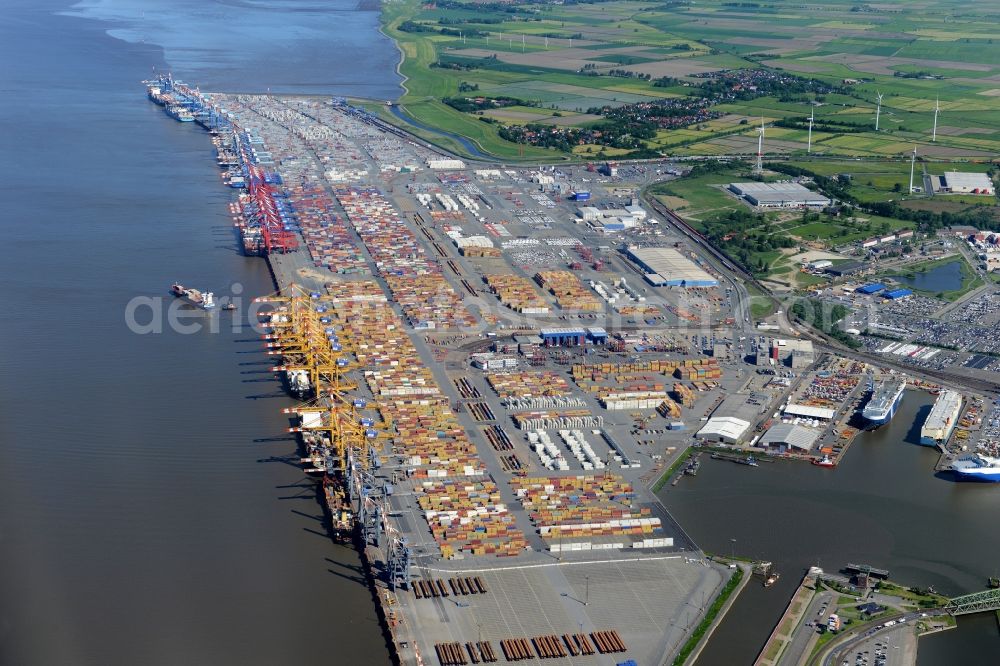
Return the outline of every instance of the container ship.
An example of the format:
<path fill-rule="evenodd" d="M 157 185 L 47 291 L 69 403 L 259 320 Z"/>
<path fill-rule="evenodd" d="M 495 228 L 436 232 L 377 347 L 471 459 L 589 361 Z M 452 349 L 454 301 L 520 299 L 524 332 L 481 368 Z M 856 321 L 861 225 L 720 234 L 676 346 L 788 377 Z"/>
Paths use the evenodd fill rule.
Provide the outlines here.
<path fill-rule="evenodd" d="M 187 109 L 183 106 L 178 104 L 170 104 L 166 109 L 167 114 L 173 118 L 181 122 L 194 122 L 194 115 Z"/>
<path fill-rule="evenodd" d="M 197 122 L 207 129 L 217 129 L 228 125 L 228 121 L 207 103 L 206 99 L 198 90 L 172 78 L 171 74 L 165 74 L 151 80 L 145 81 L 148 98 L 153 102 L 163 107 L 166 114 L 180 122 Z"/>
<path fill-rule="evenodd" d="M 214 293 L 210 292 L 202 292 L 193 288 L 187 288 L 178 283 L 174 283 L 171 288 L 171 293 L 180 298 L 198 307 L 207 310 L 215 309 Z"/>
<path fill-rule="evenodd" d="M 902 399 L 906 386 L 906 379 L 890 378 L 881 381 L 878 385 L 873 388 L 871 397 L 863 410 L 862 415 L 870 428 L 875 428 L 887 424 L 893 417 Z"/>
<path fill-rule="evenodd" d="M 939 394 L 937 399 L 921 429 L 920 443 L 929 446 L 942 445 L 948 441 L 957 422 L 961 411 L 962 403 L 962 397 L 959 393 L 949 390 L 943 390 Z"/>
<path fill-rule="evenodd" d="M 991 457 L 979 453 L 956 460 L 950 465 L 950 469 L 959 481 L 1000 482 L 1000 458 Z"/>

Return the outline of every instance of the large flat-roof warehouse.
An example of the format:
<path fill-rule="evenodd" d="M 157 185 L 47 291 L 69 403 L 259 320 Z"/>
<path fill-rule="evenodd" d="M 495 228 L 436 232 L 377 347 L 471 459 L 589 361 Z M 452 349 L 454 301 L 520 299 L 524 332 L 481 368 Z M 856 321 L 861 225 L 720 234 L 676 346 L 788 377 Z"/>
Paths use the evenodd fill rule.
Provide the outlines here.
<path fill-rule="evenodd" d="M 773 208 L 810 207 L 825 207 L 831 204 L 830 199 L 797 183 L 785 182 L 775 183 L 748 182 L 744 183 L 732 183 L 727 186 L 731 191 L 745 199 L 753 206 Z"/>
<path fill-rule="evenodd" d="M 630 247 L 627 251 L 628 256 L 639 265 L 644 272 L 646 280 L 655 286 L 713 287 L 718 286 L 718 280 L 673 248 L 644 248 Z"/>
<path fill-rule="evenodd" d="M 989 175 L 984 173 L 962 172 L 951 171 L 939 176 L 931 177 L 935 192 L 950 193 L 980 194 L 989 195 L 995 194 L 995 186 Z"/>

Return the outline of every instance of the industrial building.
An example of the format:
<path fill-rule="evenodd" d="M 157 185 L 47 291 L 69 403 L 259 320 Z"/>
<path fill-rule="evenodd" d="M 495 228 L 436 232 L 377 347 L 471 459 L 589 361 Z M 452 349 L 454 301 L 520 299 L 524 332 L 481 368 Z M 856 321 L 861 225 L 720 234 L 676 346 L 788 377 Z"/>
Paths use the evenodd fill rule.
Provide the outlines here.
<path fill-rule="evenodd" d="M 869 267 L 866 263 L 852 261 L 832 266 L 824 270 L 826 273 L 835 277 L 841 277 L 853 275 L 862 271 Z"/>
<path fill-rule="evenodd" d="M 630 247 L 627 251 L 628 257 L 632 260 L 644 271 L 646 280 L 654 286 L 713 287 L 718 286 L 718 281 L 711 275 L 673 248 L 646 248 Z"/>
<path fill-rule="evenodd" d="M 728 185 L 729 190 L 741 197 L 754 206 L 764 208 L 798 208 L 802 207 L 817 208 L 823 208 L 832 204 L 830 199 L 797 183 L 786 182 L 774 183 L 750 182 L 746 183 L 732 183 Z"/>
<path fill-rule="evenodd" d="M 808 451 L 812 449 L 820 434 L 818 430 L 800 425 L 789 423 L 779 423 L 770 428 L 759 440 L 759 445 L 763 447 L 776 448 L 782 452 L 792 449 L 803 451 Z"/>
<path fill-rule="evenodd" d="M 995 185 L 988 175 L 984 173 L 950 172 L 946 172 L 940 176 L 931 176 L 935 192 L 961 194 L 995 195 Z"/>
<path fill-rule="evenodd" d="M 467 168 L 463 160 L 443 158 L 428 158 L 425 163 L 429 169 L 438 170 L 459 170 Z"/>
<path fill-rule="evenodd" d="M 634 227 L 644 222 L 648 213 L 640 206 L 636 204 L 631 204 L 620 208 L 609 208 L 603 209 L 591 206 L 583 206 L 578 209 L 579 218 L 593 227 L 606 233 L 620 231 Z"/>
<path fill-rule="evenodd" d="M 886 289 L 885 285 L 881 283 L 873 283 L 864 285 L 856 289 L 856 292 L 865 295 L 869 295 L 877 293 Z"/>
<path fill-rule="evenodd" d="M 586 330 L 582 328 L 546 328 L 540 330 L 540 335 L 542 342 L 545 346 L 577 346 L 585 344 L 586 336 Z"/>
<path fill-rule="evenodd" d="M 811 365 L 815 359 L 813 344 L 810 340 L 768 338 L 761 338 L 756 349 L 756 365 L 760 367 L 782 365 L 796 369 L 805 368 Z"/>
<path fill-rule="evenodd" d="M 882 296 L 888 300 L 901 300 L 913 296 L 913 291 L 909 289 L 901 288 L 885 292 Z"/>
<path fill-rule="evenodd" d="M 828 421 L 833 419 L 836 413 L 834 409 L 807 405 L 789 404 L 783 409 L 783 413 L 787 416 L 794 417 L 814 419 Z"/>
<path fill-rule="evenodd" d="M 697 433 L 697 437 L 703 441 L 733 444 L 738 442 L 751 426 L 750 422 L 734 417 L 711 417 Z"/>

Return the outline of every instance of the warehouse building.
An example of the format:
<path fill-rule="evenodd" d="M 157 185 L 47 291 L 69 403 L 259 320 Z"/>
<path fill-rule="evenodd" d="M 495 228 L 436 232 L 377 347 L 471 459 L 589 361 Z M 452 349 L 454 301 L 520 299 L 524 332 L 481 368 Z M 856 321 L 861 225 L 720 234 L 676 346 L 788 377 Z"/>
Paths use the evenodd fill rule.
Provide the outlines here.
<path fill-rule="evenodd" d="M 759 440 L 760 447 L 775 448 L 782 452 L 792 449 L 800 451 L 810 451 L 813 447 L 820 434 L 820 431 L 797 424 L 787 423 L 779 423 L 770 428 Z"/>
<path fill-rule="evenodd" d="M 913 296 L 913 292 L 909 289 L 901 288 L 885 292 L 882 296 L 888 300 L 901 300 Z"/>
<path fill-rule="evenodd" d="M 465 169 L 466 165 L 462 160 L 443 158 L 427 158 L 426 163 L 427 167 L 433 170 L 458 170 Z"/>
<path fill-rule="evenodd" d="M 865 295 L 869 295 L 877 293 L 886 289 L 885 285 L 881 283 L 873 283 L 871 284 L 867 284 L 860 287 L 856 290 L 859 293 Z"/>
<path fill-rule="evenodd" d="M 783 412 L 786 416 L 812 419 L 828 421 L 833 419 L 835 415 L 835 410 L 830 408 L 826 408 L 809 405 L 789 404 L 784 408 Z"/>
<path fill-rule="evenodd" d="M 861 262 L 846 262 L 825 269 L 826 273 L 835 277 L 841 277 L 853 275 L 861 272 L 870 266 Z"/>
<path fill-rule="evenodd" d="M 543 346 L 577 346 L 585 344 L 586 336 L 586 330 L 582 328 L 546 328 L 539 331 Z"/>
<path fill-rule="evenodd" d="M 639 266 L 645 274 L 646 280 L 655 286 L 712 287 L 718 286 L 718 281 L 711 275 L 673 248 L 647 248 L 629 247 L 626 255 Z"/>
<path fill-rule="evenodd" d="M 738 442 L 751 426 L 750 422 L 734 417 L 712 417 L 707 422 L 697 433 L 698 438 L 707 442 L 718 442 L 730 444 L 734 444 Z"/>
<path fill-rule="evenodd" d="M 774 183 L 749 182 L 747 183 L 732 183 L 728 185 L 729 190 L 741 197 L 754 206 L 764 208 L 824 208 L 832 204 L 830 199 L 797 183 L 786 182 Z"/>
<path fill-rule="evenodd" d="M 942 175 L 932 177 L 935 191 L 945 193 L 968 194 L 995 195 L 995 188 L 994 184 L 988 175 L 984 173 L 947 172 Z"/>

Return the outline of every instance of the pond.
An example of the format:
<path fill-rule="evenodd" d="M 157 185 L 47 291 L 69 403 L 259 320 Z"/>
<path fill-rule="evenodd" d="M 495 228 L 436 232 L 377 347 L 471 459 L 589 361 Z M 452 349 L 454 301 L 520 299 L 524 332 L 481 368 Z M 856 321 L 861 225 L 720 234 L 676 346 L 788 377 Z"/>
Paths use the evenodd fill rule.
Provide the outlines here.
<path fill-rule="evenodd" d="M 908 275 L 893 275 L 892 278 L 912 289 L 929 292 L 956 291 L 962 289 L 964 278 L 961 260 L 956 260 L 945 264 L 937 265 L 927 270 L 914 272 Z"/>

